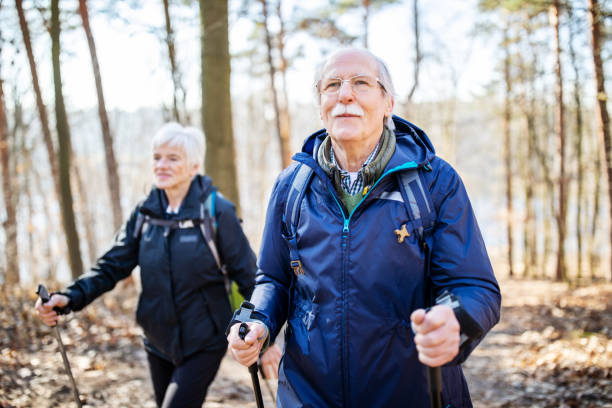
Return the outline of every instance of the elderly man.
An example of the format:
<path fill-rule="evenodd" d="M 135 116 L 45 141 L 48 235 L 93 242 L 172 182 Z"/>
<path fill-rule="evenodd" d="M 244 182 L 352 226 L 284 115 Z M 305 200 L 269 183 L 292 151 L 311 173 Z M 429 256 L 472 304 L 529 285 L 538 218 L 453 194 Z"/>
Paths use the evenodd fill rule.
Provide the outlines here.
<path fill-rule="evenodd" d="M 326 128 L 308 137 L 294 164 L 280 173 L 270 199 L 252 302 L 255 306 L 244 341 L 238 336 L 238 324 L 231 325 L 228 338 L 233 356 L 244 365 L 252 365 L 269 338 L 273 338 L 287 320 L 284 353 L 279 372 L 278 407 L 427 407 L 430 401 L 425 368 L 442 366 L 443 407 L 471 407 L 471 400 L 460 366 L 484 335 L 499 320 L 500 293 L 464 185 L 451 166 L 436 156 L 430 141 L 421 129 L 391 114 L 394 106 L 393 86 L 385 63 L 366 50 L 344 49 L 332 54 L 317 71 L 316 86 L 321 118 Z M 441 294 L 452 301 L 424 310 Z"/>

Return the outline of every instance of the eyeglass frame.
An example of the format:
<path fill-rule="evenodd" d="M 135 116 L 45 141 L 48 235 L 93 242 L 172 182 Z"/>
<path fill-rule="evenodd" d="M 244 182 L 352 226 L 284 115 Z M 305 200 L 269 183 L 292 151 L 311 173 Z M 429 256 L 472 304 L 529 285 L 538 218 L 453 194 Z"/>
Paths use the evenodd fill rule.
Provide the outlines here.
<path fill-rule="evenodd" d="M 333 92 L 325 92 L 320 89 L 320 86 L 323 81 L 322 79 L 318 81 L 315 85 L 315 87 L 320 95 L 326 94 L 327 95 L 337 95 L 340 91 L 345 82 L 348 82 L 350 87 L 351 91 L 356 94 L 361 94 L 355 91 L 350 81 L 357 77 L 367 77 L 375 79 L 378 84 L 385 93 L 389 93 L 388 92 L 381 80 L 377 77 L 371 75 L 365 74 L 358 74 L 346 79 L 338 77 L 333 77 L 326 79 L 329 80 L 336 79 L 340 81 L 340 85 L 337 91 Z"/>

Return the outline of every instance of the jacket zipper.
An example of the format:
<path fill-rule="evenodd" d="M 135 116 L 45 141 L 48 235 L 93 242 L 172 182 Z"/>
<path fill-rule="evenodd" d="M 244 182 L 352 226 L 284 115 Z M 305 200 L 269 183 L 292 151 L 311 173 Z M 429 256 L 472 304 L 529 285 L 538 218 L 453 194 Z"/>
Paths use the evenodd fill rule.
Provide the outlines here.
<path fill-rule="evenodd" d="M 343 208 L 333 191 L 327 186 L 331 194 L 339 208 L 343 218 L 342 241 L 342 249 L 343 253 L 341 283 L 342 308 L 341 327 L 341 359 L 343 390 L 343 405 L 347 406 L 351 405 L 347 401 L 350 395 L 348 347 L 347 312 L 347 301 L 346 290 L 348 254 L 348 243 L 350 230 L 349 226 L 352 216 L 358 208 L 376 187 L 382 179 L 391 174 L 402 170 L 413 169 L 419 166 L 413 161 L 393 168 L 382 174 L 353 209 L 347 217 L 345 217 Z"/>

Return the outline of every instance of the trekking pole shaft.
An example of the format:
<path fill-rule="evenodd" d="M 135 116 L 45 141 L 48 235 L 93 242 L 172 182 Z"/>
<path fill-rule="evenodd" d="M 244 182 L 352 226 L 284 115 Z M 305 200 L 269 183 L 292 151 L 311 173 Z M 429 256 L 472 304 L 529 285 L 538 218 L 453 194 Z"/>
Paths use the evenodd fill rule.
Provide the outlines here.
<path fill-rule="evenodd" d="M 258 364 L 259 371 L 268 392 L 272 401 L 273 401 L 274 407 L 276 407 L 276 405 L 275 396 L 269 381 L 265 374 L 265 373 L 261 364 Z"/>
<path fill-rule="evenodd" d="M 54 332 L 57 339 L 64 364 L 67 373 L 70 378 L 74 397 L 78 408 L 82 407 L 75 379 L 74 378 L 70 366 L 64 346 L 61 338 L 59 330 L 57 326 L 54 327 Z"/>
<path fill-rule="evenodd" d="M 251 375 L 257 407 L 258 408 L 263 408 L 263 402 L 260 384 L 259 382 L 258 373 L 257 363 L 255 363 L 249 367 L 249 371 Z"/>
<path fill-rule="evenodd" d="M 442 390 L 441 367 L 427 367 L 427 375 L 429 384 L 431 404 L 431 408 L 442 408 L 441 395 Z"/>

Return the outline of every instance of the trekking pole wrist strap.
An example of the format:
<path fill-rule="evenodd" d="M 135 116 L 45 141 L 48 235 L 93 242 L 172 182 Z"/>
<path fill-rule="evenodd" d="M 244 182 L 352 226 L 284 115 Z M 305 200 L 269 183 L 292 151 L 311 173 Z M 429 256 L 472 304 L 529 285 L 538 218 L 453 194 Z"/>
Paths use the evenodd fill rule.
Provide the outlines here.
<path fill-rule="evenodd" d="M 263 325 L 265 329 L 264 340 L 260 353 L 262 353 L 269 347 L 270 339 L 269 330 L 267 326 L 263 321 L 263 315 L 255 310 L 255 306 L 251 303 L 247 301 L 243 301 L 240 308 L 235 311 L 230 322 L 225 331 L 226 336 L 228 336 L 232 326 L 238 323 L 242 323 L 255 322 Z M 261 341 L 261 338 L 258 338 L 258 341 Z"/>

